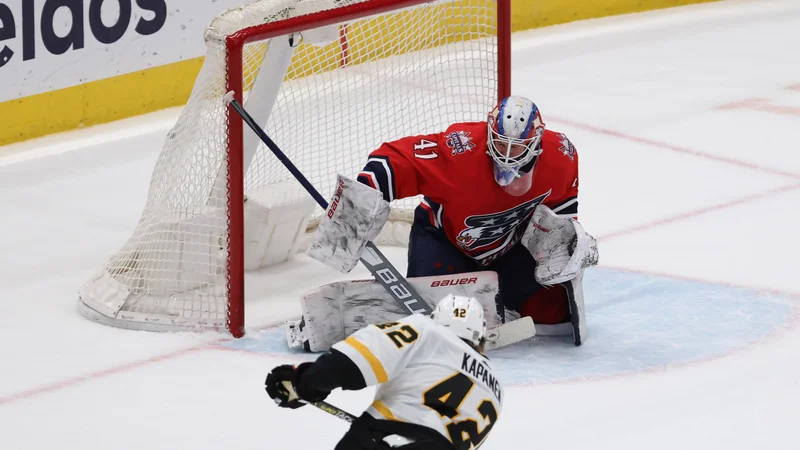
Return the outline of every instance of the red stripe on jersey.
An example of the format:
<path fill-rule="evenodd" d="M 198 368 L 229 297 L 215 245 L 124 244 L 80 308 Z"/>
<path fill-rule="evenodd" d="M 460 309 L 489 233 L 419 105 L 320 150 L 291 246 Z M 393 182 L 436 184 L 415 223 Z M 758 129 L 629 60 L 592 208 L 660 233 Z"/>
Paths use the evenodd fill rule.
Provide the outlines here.
<path fill-rule="evenodd" d="M 373 173 L 369 172 L 360 172 L 357 177 L 361 177 L 361 176 L 365 177 L 369 184 L 373 189 L 379 190 L 377 182 Z"/>
<path fill-rule="evenodd" d="M 429 216 L 430 223 L 434 226 L 438 228 L 434 212 L 429 204 L 423 200 L 422 202 L 421 200 L 420 206 L 428 212 L 430 217 Z"/>

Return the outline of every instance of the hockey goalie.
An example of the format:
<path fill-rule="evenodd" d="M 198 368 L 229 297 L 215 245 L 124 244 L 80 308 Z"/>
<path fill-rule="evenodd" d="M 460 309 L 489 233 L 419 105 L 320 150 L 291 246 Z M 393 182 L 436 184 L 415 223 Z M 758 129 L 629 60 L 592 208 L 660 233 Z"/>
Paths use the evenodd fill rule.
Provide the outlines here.
<path fill-rule="evenodd" d="M 525 97 L 513 96 L 501 100 L 483 122 L 455 123 L 440 133 L 407 137 L 382 144 L 370 154 L 363 170 L 352 180 L 340 175 L 334 195 L 307 252 L 311 257 L 345 274 L 355 267 L 368 241 L 375 239 L 388 219 L 390 201 L 420 195 L 424 197 L 415 212 L 409 238 L 407 277 L 425 299 L 437 299 L 450 292 L 477 298 L 485 308 L 487 324 L 491 327 L 513 316 L 532 317 L 539 335 L 572 335 L 577 346 L 587 337 L 582 284 L 583 269 L 598 264 L 597 242 L 578 223 L 578 154 L 566 135 L 546 129 L 537 105 Z M 303 346 L 310 351 L 324 351 L 365 325 L 394 320 L 407 314 L 375 283 L 341 282 L 307 294 L 303 299 L 303 320 L 287 325 L 289 346 Z"/>

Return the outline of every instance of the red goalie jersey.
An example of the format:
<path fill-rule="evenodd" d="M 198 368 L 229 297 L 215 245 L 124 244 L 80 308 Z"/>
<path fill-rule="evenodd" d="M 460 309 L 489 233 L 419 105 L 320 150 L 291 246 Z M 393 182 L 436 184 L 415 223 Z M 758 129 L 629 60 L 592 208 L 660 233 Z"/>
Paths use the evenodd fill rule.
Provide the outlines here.
<path fill-rule="evenodd" d="M 576 150 L 564 134 L 545 129 L 542 139 L 542 152 L 535 160 L 531 188 L 521 195 L 512 195 L 496 182 L 493 173 L 493 159 L 487 154 L 488 146 L 487 141 L 488 131 L 486 122 L 455 123 L 442 133 L 407 137 L 383 144 L 371 154 L 363 171 L 358 174 L 358 181 L 381 191 L 387 201 L 422 195 L 423 200 L 415 212 L 415 222 L 423 221 L 443 231 L 454 246 L 483 266 L 487 266 L 519 242 L 537 205 L 543 203 L 558 214 L 577 218 L 578 172 L 578 156 Z"/>

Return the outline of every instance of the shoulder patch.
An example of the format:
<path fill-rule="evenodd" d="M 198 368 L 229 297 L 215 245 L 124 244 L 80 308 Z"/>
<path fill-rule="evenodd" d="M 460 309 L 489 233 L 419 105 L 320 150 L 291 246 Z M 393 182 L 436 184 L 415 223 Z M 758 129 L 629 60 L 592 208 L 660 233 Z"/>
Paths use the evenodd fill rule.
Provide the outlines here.
<path fill-rule="evenodd" d="M 565 134 L 559 132 L 558 136 L 560 143 L 559 151 L 566 156 L 572 161 L 574 161 L 575 151 L 576 151 L 573 145 L 569 140 Z"/>
<path fill-rule="evenodd" d="M 475 148 L 477 146 L 472 141 L 471 133 L 463 131 L 453 131 L 445 135 L 447 145 L 452 151 L 452 155 L 462 154 Z"/>

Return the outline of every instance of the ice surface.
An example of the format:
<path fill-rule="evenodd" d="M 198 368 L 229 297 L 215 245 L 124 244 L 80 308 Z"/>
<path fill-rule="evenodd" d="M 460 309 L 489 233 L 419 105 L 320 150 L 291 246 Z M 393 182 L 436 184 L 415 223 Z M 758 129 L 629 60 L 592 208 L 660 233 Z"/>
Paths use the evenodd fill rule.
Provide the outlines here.
<path fill-rule="evenodd" d="M 800 251 L 800 158 L 796 148 L 800 111 L 800 2 L 767 0 L 722 2 L 578 23 L 515 34 L 512 79 L 516 93 L 534 98 L 549 128 L 568 134 L 581 157 L 581 223 L 600 240 L 601 267 L 588 272 L 585 280 L 590 337 L 578 349 L 564 339 L 540 338 L 492 354 L 508 387 L 503 413 L 483 449 L 560 448 L 603 449 L 800 449 L 796 426 L 800 403 L 797 255 Z M 305 257 L 272 269 L 268 276 L 248 279 L 247 338 L 232 343 L 224 334 L 159 334 L 115 329 L 89 322 L 76 312 L 76 290 L 130 235 L 142 210 L 151 169 L 175 110 L 0 148 L 0 358 L 0 449 L 331 449 L 346 425 L 312 408 L 290 411 L 277 409 L 262 390 L 264 376 L 273 365 L 310 358 L 284 348 L 278 323 L 299 313 L 298 296 L 315 285 L 369 275 L 362 267 L 345 277 Z M 369 403 L 371 392 L 335 393 L 328 400 L 356 413 Z M 405 250 L 388 248 L 384 252 L 404 271 Z"/>

